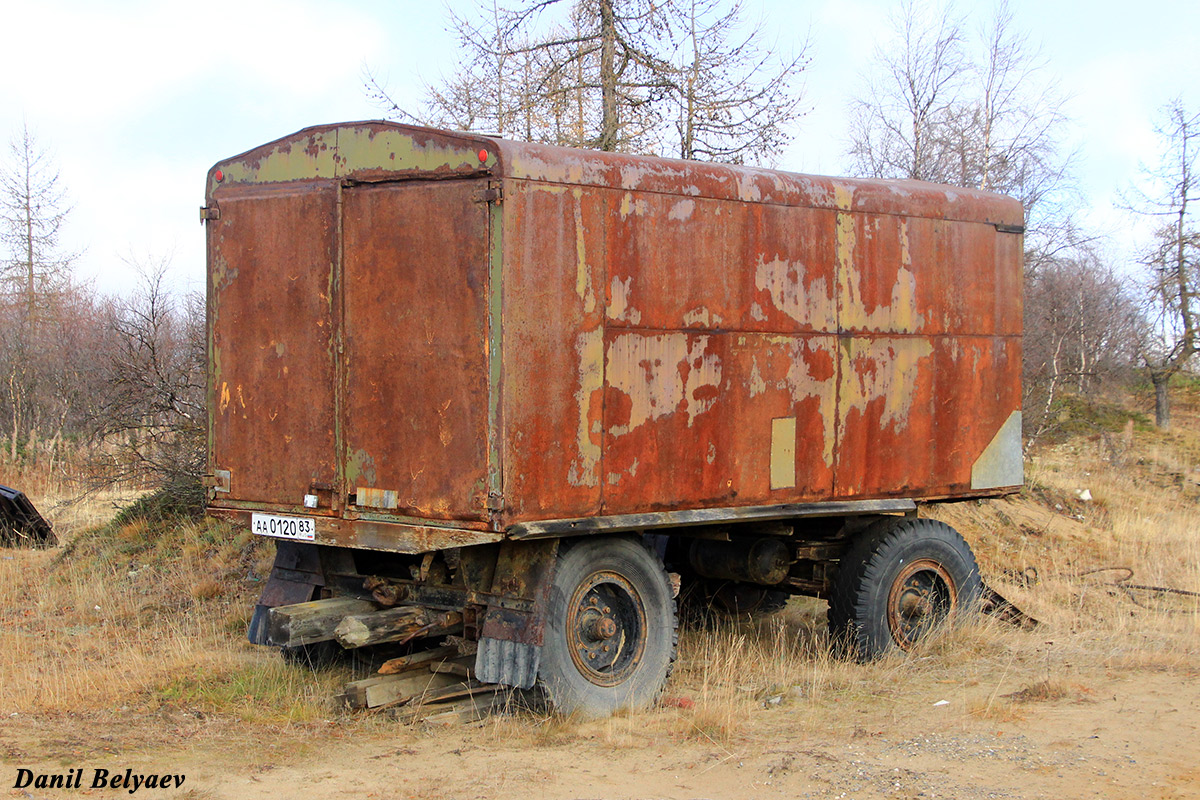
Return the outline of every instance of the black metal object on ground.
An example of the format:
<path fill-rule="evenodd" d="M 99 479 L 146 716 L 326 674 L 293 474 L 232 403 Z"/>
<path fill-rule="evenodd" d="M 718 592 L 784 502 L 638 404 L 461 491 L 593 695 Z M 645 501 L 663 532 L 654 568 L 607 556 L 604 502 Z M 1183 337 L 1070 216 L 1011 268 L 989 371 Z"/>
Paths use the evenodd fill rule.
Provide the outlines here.
<path fill-rule="evenodd" d="M 1030 616 L 1014 605 L 991 587 L 985 584 L 982 591 L 981 604 L 982 612 L 1028 632 L 1041 625 L 1038 620 Z"/>
<path fill-rule="evenodd" d="M 56 538 L 49 523 L 45 520 L 26 496 L 18 490 L 0 485 L 0 546 L 11 547 L 17 546 L 38 547 L 48 547 L 56 544 Z"/>

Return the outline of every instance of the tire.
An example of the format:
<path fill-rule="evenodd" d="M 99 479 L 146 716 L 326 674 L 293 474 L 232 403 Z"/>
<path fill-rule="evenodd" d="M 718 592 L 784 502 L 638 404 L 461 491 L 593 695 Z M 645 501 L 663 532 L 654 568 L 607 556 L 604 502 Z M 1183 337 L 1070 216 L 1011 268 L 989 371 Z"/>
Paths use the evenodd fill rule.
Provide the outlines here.
<path fill-rule="evenodd" d="M 677 641 L 677 617 L 670 584 L 659 557 L 634 539 L 621 536 L 579 540 L 560 549 L 550 596 L 544 639 L 538 671 L 539 680 L 556 711 L 599 718 L 619 710 L 645 707 L 656 700 L 673 666 Z"/>
<path fill-rule="evenodd" d="M 911 518 L 897 521 L 887 520 L 867 529 L 842 557 L 832 589 L 828 617 L 830 630 L 836 644 L 863 661 L 876 658 L 896 649 L 907 651 L 941 624 L 977 609 L 983 587 L 977 564 L 968 544 L 952 527 L 937 521 Z"/>

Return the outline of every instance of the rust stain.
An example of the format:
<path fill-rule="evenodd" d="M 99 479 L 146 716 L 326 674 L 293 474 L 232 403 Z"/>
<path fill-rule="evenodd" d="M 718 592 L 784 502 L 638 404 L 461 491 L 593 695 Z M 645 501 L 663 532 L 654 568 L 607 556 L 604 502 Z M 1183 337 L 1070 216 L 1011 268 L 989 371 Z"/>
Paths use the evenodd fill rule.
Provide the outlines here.
<path fill-rule="evenodd" d="M 721 382 L 721 363 L 716 355 L 708 350 L 709 337 L 680 333 L 668 333 L 645 335 L 630 334 L 614 338 L 608 349 L 606 380 L 608 386 L 629 398 L 629 420 L 626 425 L 610 427 L 608 433 L 618 437 L 669 414 L 685 413 L 690 427 L 698 416 L 709 410 L 718 395 Z"/>
<path fill-rule="evenodd" d="M 969 488 L 972 465 L 1020 404 L 1021 239 L 995 228 L 1021 224 L 1020 208 L 1006 198 L 909 182 L 862 181 L 561 149 L 385 123 L 312 128 L 220 164 L 230 178 L 219 186 L 210 173 L 208 202 L 221 216 L 208 222 L 213 465 L 239 471 L 232 502 L 291 507 L 314 482 L 333 487 L 335 500 L 381 485 L 396 493 L 396 515 L 476 528 L 593 514 L 844 498 L 952 496 Z"/>
<path fill-rule="evenodd" d="M 755 288 L 768 293 L 775 308 L 797 323 L 812 326 L 819 330 L 833 330 L 836 324 L 836 306 L 831 300 L 831 288 L 824 277 L 810 277 L 803 262 L 774 259 L 769 261 L 760 261 L 755 268 Z M 755 304 L 751 311 L 752 318 L 766 320 L 761 306 Z"/>
<path fill-rule="evenodd" d="M 604 336 L 601 328 L 579 333 L 576 345 L 579 366 L 578 387 L 575 394 L 578 411 L 577 426 L 575 432 L 576 456 L 570 465 L 567 480 L 572 486 L 597 486 L 599 482 L 599 465 L 601 457 L 600 430 L 602 423 L 600 414 L 604 380 Z"/>

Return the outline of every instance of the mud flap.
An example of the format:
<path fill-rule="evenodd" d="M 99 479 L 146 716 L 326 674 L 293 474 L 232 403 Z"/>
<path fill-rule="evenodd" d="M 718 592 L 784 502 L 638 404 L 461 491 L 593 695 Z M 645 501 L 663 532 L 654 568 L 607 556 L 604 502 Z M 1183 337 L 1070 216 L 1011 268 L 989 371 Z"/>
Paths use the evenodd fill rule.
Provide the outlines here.
<path fill-rule="evenodd" d="M 268 611 L 273 607 L 305 602 L 314 599 L 315 594 L 326 584 L 319 548 L 314 545 L 289 541 L 278 541 L 275 561 L 268 581 L 256 606 L 247 631 L 247 638 L 253 644 L 268 645 Z"/>
<path fill-rule="evenodd" d="M 476 677 L 486 683 L 495 683 L 522 689 L 532 688 L 536 681 L 540 664 L 541 646 L 485 637 L 480 637 L 476 658 Z"/>
<path fill-rule="evenodd" d="M 481 619 L 476 664 L 476 677 L 483 682 L 501 684 L 524 689 L 531 688 L 536 682 L 550 593 L 557 556 L 558 539 L 526 542 L 508 541 L 501 546 L 491 587 L 491 593 L 533 604 L 530 610 L 508 607 L 501 603 L 490 604 Z"/>

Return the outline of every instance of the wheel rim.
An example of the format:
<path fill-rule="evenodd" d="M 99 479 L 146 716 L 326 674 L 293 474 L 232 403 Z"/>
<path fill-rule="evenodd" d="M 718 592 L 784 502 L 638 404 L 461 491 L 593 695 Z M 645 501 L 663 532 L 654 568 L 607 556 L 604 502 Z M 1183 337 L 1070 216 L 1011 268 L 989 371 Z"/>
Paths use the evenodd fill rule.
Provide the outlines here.
<path fill-rule="evenodd" d="M 576 668 L 588 681 L 600 686 L 618 686 L 631 676 L 641 661 L 646 643 L 646 615 L 641 597 L 630 581 L 618 573 L 610 571 L 597 571 L 580 583 L 570 598 L 565 628 L 569 653 Z"/>
<path fill-rule="evenodd" d="M 892 584 L 887 607 L 888 623 L 893 638 L 897 645 L 907 651 L 914 643 L 952 614 L 957 604 L 958 589 L 954 579 L 942 564 L 930 559 L 918 559 L 904 566 Z"/>

